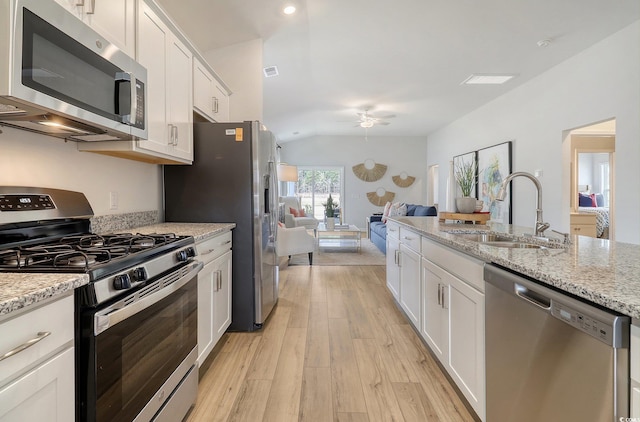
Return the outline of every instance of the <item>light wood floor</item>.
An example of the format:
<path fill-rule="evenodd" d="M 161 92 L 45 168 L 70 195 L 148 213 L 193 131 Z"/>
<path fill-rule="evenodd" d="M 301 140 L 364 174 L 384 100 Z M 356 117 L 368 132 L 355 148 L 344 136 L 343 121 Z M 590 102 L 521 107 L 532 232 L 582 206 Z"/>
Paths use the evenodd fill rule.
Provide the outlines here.
<path fill-rule="evenodd" d="M 297 266 L 287 268 L 280 273 L 280 296 L 278 305 L 261 331 L 252 333 L 233 333 L 229 335 L 200 382 L 197 404 L 188 417 L 187 422 L 232 421 L 250 422 L 267 421 L 473 421 L 472 417 L 394 302 L 385 285 L 385 266 Z"/>

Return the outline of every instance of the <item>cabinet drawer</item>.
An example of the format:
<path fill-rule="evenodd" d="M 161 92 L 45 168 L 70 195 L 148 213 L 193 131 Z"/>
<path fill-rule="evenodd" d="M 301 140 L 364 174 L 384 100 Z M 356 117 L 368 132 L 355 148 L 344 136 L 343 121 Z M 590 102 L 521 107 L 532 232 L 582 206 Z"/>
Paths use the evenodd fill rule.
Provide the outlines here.
<path fill-rule="evenodd" d="M 226 252 L 232 248 L 232 234 L 230 231 L 202 241 L 196 244 L 197 253 L 198 253 L 197 259 L 201 261 L 205 264 L 221 256 Z"/>
<path fill-rule="evenodd" d="M 387 237 L 390 237 L 396 239 L 400 239 L 400 227 L 398 224 L 387 221 L 386 225 L 387 227 Z"/>
<path fill-rule="evenodd" d="M 582 213 L 584 214 L 576 213 L 572 213 L 570 216 L 570 225 L 595 225 L 597 218 L 595 214 L 590 214 Z"/>
<path fill-rule="evenodd" d="M 420 254 L 421 248 L 421 236 L 415 232 L 411 230 L 407 229 L 403 227 L 400 227 L 400 239 L 401 243 L 407 246 Z"/>
<path fill-rule="evenodd" d="M 579 225 L 571 224 L 570 226 L 570 230 L 571 234 L 578 235 L 594 237 L 598 236 L 597 235 L 597 230 L 595 225 Z"/>
<path fill-rule="evenodd" d="M 74 307 L 73 296 L 71 295 L 21 314 L 0 324 L 0 356 L 32 341 L 32 345 L 0 361 L 0 385 L 20 372 L 66 345 L 72 346 L 74 337 Z M 42 340 L 33 342 L 39 338 Z"/>
<path fill-rule="evenodd" d="M 467 255 L 422 237 L 422 253 L 423 257 L 436 264 L 450 273 L 457 276 L 480 291 L 484 293 L 484 283 L 483 262 Z"/>

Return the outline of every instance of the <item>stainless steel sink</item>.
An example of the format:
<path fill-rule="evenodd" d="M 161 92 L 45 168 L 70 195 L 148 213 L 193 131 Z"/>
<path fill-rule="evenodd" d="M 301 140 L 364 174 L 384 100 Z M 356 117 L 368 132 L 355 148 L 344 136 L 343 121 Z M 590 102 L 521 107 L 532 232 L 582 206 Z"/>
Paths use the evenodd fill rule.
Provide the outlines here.
<path fill-rule="evenodd" d="M 462 239 L 476 242 L 480 244 L 494 247 L 507 248 L 539 249 L 546 249 L 550 248 L 553 249 L 563 247 L 554 243 L 544 244 L 535 243 L 527 240 L 517 239 L 513 236 L 505 234 L 504 235 L 500 234 L 478 232 L 480 233 L 450 233 Z"/>
<path fill-rule="evenodd" d="M 516 241 L 489 241 L 485 242 L 480 242 L 481 244 L 489 246 L 505 248 L 515 248 L 536 249 L 546 249 L 546 247 L 541 245 L 526 242 Z"/>
<path fill-rule="evenodd" d="M 507 235 L 503 235 L 488 233 L 452 233 L 459 237 L 467 240 L 484 243 L 489 242 L 512 242 L 514 241 L 513 237 Z"/>

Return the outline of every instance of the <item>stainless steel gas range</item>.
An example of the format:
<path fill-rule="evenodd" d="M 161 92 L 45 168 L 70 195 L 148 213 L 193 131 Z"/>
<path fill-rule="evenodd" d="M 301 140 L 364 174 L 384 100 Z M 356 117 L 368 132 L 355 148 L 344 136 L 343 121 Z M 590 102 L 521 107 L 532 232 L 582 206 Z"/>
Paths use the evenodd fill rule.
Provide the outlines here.
<path fill-rule="evenodd" d="M 81 193 L 54 189 L 25 187 L 0 187 L 0 272 L 65 273 L 86 273 L 91 283 L 75 290 L 76 340 L 76 379 L 77 421 L 180 421 L 195 401 L 197 393 L 198 373 L 196 366 L 197 348 L 197 274 L 203 266 L 193 258 L 196 254 L 193 237 L 170 234 L 145 235 L 130 233 L 100 235 L 91 233 L 89 220 L 93 212 L 85 196 Z"/>

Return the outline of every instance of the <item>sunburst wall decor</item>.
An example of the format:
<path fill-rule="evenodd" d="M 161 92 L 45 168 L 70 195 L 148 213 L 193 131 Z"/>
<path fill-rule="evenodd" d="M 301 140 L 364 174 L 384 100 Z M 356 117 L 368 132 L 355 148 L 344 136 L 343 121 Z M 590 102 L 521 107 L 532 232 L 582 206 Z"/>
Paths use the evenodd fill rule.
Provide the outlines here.
<path fill-rule="evenodd" d="M 368 159 L 364 163 L 358 164 L 353 166 L 352 169 L 355 175 L 360 179 L 364 181 L 371 182 L 376 181 L 382 178 L 386 172 L 387 166 L 383 164 L 376 163 L 372 160 Z"/>
<path fill-rule="evenodd" d="M 383 188 L 379 188 L 374 192 L 368 192 L 367 195 L 368 198 L 371 203 L 378 206 L 384 206 L 388 202 L 392 202 L 395 197 L 395 193 L 387 191 Z"/>
<path fill-rule="evenodd" d="M 405 172 L 402 172 L 400 175 L 392 176 L 392 179 L 395 185 L 404 188 L 411 186 L 414 182 L 416 177 L 410 176 Z"/>

